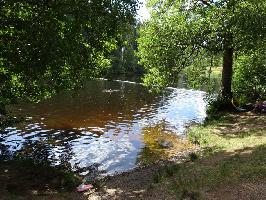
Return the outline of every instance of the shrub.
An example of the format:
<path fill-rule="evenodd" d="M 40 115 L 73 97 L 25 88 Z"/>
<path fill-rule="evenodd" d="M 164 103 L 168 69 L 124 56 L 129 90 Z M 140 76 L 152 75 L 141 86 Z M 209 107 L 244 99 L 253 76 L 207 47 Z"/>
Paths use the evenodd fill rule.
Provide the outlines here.
<path fill-rule="evenodd" d="M 266 50 L 258 50 L 256 51 L 252 51 L 250 54 L 241 56 L 238 58 L 235 66 L 233 78 L 233 90 L 236 97 L 240 103 L 245 103 L 249 101 L 253 101 L 258 99 L 264 99 L 266 96 Z"/>

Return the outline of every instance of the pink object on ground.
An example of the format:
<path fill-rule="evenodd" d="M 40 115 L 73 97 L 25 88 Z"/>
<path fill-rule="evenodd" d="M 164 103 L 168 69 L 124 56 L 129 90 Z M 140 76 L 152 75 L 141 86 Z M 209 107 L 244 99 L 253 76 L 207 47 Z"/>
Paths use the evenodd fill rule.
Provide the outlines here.
<path fill-rule="evenodd" d="M 91 184 L 81 184 L 81 185 L 77 187 L 77 192 L 83 192 L 93 188 L 93 185 Z"/>

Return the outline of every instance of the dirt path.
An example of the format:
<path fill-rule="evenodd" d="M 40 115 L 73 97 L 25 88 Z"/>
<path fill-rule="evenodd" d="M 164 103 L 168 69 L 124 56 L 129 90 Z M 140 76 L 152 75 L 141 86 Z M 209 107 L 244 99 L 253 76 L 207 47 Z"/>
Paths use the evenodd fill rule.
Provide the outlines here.
<path fill-rule="evenodd" d="M 152 166 L 141 169 L 136 170 L 133 172 L 126 173 L 110 178 L 106 183 L 105 187 L 99 192 L 94 193 L 87 198 L 91 200 L 97 199 L 108 200 L 112 199 L 116 200 L 141 199 L 153 200 L 156 199 L 174 199 L 174 195 L 170 193 L 167 189 L 163 187 L 155 188 L 151 187 L 151 185 L 154 181 L 154 177 L 156 173 L 160 170 L 161 166 L 157 164 Z"/>
<path fill-rule="evenodd" d="M 212 191 L 206 191 L 206 195 L 207 199 L 212 200 L 265 200 L 266 198 L 266 180 L 255 180 L 253 181 L 248 181 L 250 182 L 245 181 L 227 185 L 226 186 L 222 186 Z"/>

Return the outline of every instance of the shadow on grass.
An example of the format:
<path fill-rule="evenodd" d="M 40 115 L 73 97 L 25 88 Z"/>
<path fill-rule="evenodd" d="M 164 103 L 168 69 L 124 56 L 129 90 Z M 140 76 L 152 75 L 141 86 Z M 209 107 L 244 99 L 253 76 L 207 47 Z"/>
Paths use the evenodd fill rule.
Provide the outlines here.
<path fill-rule="evenodd" d="M 255 136 L 261 136 L 266 134 L 266 115 L 258 115 L 251 113 L 247 113 L 249 114 L 244 114 L 232 116 L 227 116 L 223 119 L 212 123 L 216 126 L 214 128 L 217 134 L 222 136 L 226 138 L 242 138 L 254 135 Z M 207 126 L 209 125 L 208 123 Z"/>
<path fill-rule="evenodd" d="M 190 130 L 188 136 L 190 140 L 194 143 L 199 144 L 200 146 L 205 148 L 207 145 L 221 147 L 221 149 L 231 148 L 232 149 L 243 148 L 246 146 L 252 146 L 260 144 L 266 143 L 266 115 L 260 115 L 248 114 L 250 115 L 244 114 L 246 115 L 238 115 L 234 116 L 235 121 L 231 124 L 227 122 L 227 118 L 221 120 L 208 122 L 201 126 L 193 127 Z M 249 122 L 250 118 L 255 119 Z"/>
<path fill-rule="evenodd" d="M 45 165 L 35 164 L 32 160 L 28 159 L 23 160 L 21 159 L 13 159 L 15 160 L 4 161 L 0 161 L 0 199 L 38 199 L 38 196 L 53 196 L 58 193 L 71 192 L 81 182 L 80 178 L 71 173 L 67 173 L 59 169 Z"/>
<path fill-rule="evenodd" d="M 248 131 L 243 130 L 236 132 L 235 132 L 228 134 L 223 134 L 222 136 L 227 139 L 236 138 L 243 138 L 253 136 L 266 136 L 266 133 L 265 128 L 260 128 L 256 127 L 252 130 L 246 130 Z"/>
<path fill-rule="evenodd" d="M 246 148 L 230 152 L 220 151 L 210 157 L 204 158 L 195 162 L 180 165 L 178 172 L 174 174 L 170 181 L 169 185 L 175 192 L 177 196 L 177 199 L 206 199 L 209 191 L 212 192 L 218 188 L 231 187 L 232 196 L 235 193 L 247 197 L 246 199 L 255 198 L 258 194 L 255 193 L 244 188 L 234 188 L 234 185 L 240 185 L 244 182 L 250 182 L 258 180 L 265 180 L 266 176 L 266 145 L 261 145 L 253 148 Z M 262 195 L 266 197 L 266 190 L 258 192 Z M 216 199 L 227 199 L 225 196 Z M 240 191 L 232 191 L 235 189 Z M 236 195 L 235 199 L 237 199 Z"/>

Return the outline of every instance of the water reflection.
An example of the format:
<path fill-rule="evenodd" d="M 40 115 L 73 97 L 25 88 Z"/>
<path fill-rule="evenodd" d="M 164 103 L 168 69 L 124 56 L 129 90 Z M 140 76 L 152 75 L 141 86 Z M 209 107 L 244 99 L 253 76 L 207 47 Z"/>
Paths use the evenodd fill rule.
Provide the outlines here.
<path fill-rule="evenodd" d="M 88 83 L 82 90 L 62 93 L 52 99 L 36 104 L 27 104 L 23 103 L 11 107 L 10 109 L 14 114 L 26 116 L 28 120 L 23 124 L 14 127 L 10 127 L 1 132 L 0 137 L 0 146 L 2 156 L 16 153 L 25 156 L 33 157 L 36 160 L 49 162 L 52 165 L 61 165 L 76 170 L 84 169 L 83 172 L 90 171 L 90 166 L 95 166 L 95 162 L 99 170 L 109 173 L 117 171 L 125 171 L 134 167 L 140 163 L 149 163 L 148 158 L 160 159 L 171 155 L 171 149 L 177 151 L 181 151 L 185 148 L 190 148 L 190 146 L 182 141 L 176 136 L 183 133 L 187 124 L 193 122 L 202 122 L 205 117 L 205 92 L 189 90 L 169 88 L 159 95 L 150 94 L 145 88 L 138 84 L 123 82 L 113 82 L 101 80 L 96 80 Z M 176 148 L 162 148 L 167 142 Z M 169 138 L 165 141 L 160 141 L 160 138 Z M 163 129 L 160 128 L 163 122 Z"/>
<path fill-rule="evenodd" d="M 143 142 L 145 145 L 139 153 L 138 162 L 139 163 L 144 165 L 154 163 L 155 161 L 162 160 L 166 160 L 176 156 L 181 152 L 195 148 L 196 147 L 185 138 L 182 138 L 171 130 L 170 131 L 167 127 L 167 123 L 164 119 L 163 121 L 153 126 L 143 128 Z"/>

